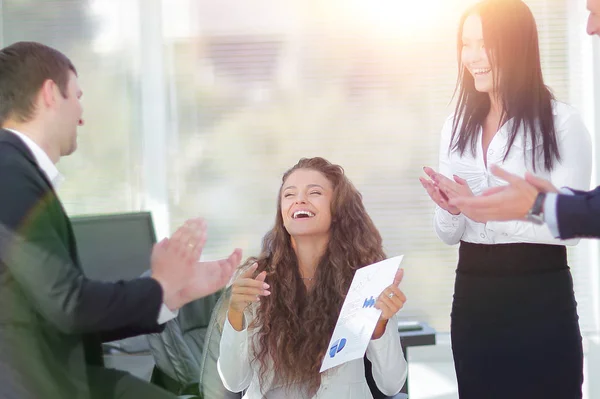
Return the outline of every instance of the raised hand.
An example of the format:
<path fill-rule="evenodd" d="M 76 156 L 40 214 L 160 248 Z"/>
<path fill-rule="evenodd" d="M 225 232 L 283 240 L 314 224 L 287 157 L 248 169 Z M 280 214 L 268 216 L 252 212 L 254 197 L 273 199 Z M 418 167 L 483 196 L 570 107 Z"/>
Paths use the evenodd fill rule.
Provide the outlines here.
<path fill-rule="evenodd" d="M 380 309 L 382 312 L 379 320 L 388 320 L 398 312 L 404 305 L 406 301 L 406 297 L 399 287 L 399 285 L 403 278 L 404 273 L 403 269 L 398 269 L 392 284 L 385 288 L 379 296 L 375 304 L 375 308 Z"/>
<path fill-rule="evenodd" d="M 389 319 L 397 313 L 404 305 L 406 301 L 406 297 L 402 291 L 400 290 L 398 286 L 403 279 L 404 273 L 403 269 L 398 269 L 395 276 L 392 284 L 384 289 L 377 299 L 375 304 L 375 308 L 380 309 L 382 313 L 373 333 L 371 339 L 379 339 L 384 333 Z"/>
<path fill-rule="evenodd" d="M 228 317 L 230 322 L 235 329 L 239 331 L 243 329 L 243 311 L 251 304 L 260 301 L 260 296 L 267 296 L 271 294 L 268 290 L 270 288 L 269 284 L 265 283 L 266 271 L 261 272 L 255 277 L 253 277 L 259 264 L 255 263 L 233 282 L 228 313 Z"/>

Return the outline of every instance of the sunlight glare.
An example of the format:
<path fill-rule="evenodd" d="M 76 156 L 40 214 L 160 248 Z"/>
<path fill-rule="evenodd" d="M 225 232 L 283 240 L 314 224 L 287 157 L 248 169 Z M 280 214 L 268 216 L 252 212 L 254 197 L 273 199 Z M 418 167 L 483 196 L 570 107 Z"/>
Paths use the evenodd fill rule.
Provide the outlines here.
<path fill-rule="evenodd" d="M 427 36 L 436 32 L 436 28 L 441 24 L 456 23 L 456 11 L 461 9 L 470 1 L 466 0 L 350 0 L 348 4 L 356 18 L 373 30 L 387 36 L 394 36 L 399 35 L 404 36 L 417 34 Z"/>

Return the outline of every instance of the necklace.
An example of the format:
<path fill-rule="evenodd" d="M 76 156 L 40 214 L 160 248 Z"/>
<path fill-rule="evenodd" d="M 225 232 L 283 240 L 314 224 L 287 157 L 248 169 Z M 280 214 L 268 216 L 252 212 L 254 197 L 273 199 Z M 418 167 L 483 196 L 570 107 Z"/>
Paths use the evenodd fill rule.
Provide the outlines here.
<path fill-rule="evenodd" d="M 301 277 L 301 279 L 306 280 L 312 280 L 315 278 L 313 277 Z"/>

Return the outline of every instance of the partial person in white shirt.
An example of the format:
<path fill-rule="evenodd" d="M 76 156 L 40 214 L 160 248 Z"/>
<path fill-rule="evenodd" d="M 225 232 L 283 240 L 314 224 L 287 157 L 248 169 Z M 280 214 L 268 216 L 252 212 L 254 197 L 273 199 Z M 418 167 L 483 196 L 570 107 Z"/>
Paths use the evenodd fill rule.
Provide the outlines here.
<path fill-rule="evenodd" d="M 319 370 L 346 294 L 356 269 L 385 259 L 381 236 L 364 208 L 360 194 L 344 174 L 343 169 L 321 158 L 300 159 L 302 160 L 284 174 L 278 198 L 275 227 L 264 236 L 262 252 L 258 257 L 249 259 L 241 268 L 241 275 L 233 282 L 231 299 L 222 333 L 218 370 L 225 387 L 234 392 L 245 391 L 244 399 L 287 398 L 372 399 L 365 375 L 363 358 L 345 363 L 321 374 Z M 398 286 L 404 273 L 400 268 L 393 283 L 379 295 L 375 305 L 382 312 L 365 355 L 372 362 L 373 377 L 378 389 L 386 395 L 394 395 L 400 391 L 406 380 L 407 368 L 398 333 L 396 314 L 407 300 Z"/>
<path fill-rule="evenodd" d="M 600 238 L 600 186 L 591 191 L 581 191 L 555 185 L 546 178 L 529 173 L 524 176 L 511 173 L 498 166 L 493 166 L 492 171 L 500 179 L 504 180 L 509 184 L 503 186 L 490 188 L 480 195 L 475 197 L 467 196 L 452 198 L 451 202 L 463 212 L 469 214 L 470 218 L 482 222 L 492 221 L 525 220 L 528 215 L 536 215 L 538 219 L 543 220 L 555 237 L 565 239 L 577 237 Z M 589 13 L 587 28 L 587 34 L 594 36 L 600 36 L 600 0 L 587 0 L 587 6 Z"/>
<path fill-rule="evenodd" d="M 0 304 L 0 397 L 25 399 L 48 398 L 108 399 L 113 398 L 174 398 L 172 394 L 127 373 L 103 367 L 101 343 L 162 330 L 166 321 L 176 316 L 177 309 L 187 303 L 217 291 L 228 282 L 241 259 L 241 253 L 238 249 L 227 259 L 211 262 L 198 262 L 206 239 L 206 223 L 200 219 L 190 219 L 169 238 L 160 241 L 147 256 L 151 277 L 117 282 L 94 281 L 84 276 L 77 251 L 75 237 L 68 217 L 56 192 L 56 186 L 62 178 L 55 165 L 61 157 L 70 155 L 77 149 L 77 128 L 83 125 L 81 100 L 82 94 L 74 65 L 64 54 L 38 42 L 18 42 L 0 50 Z"/>
<path fill-rule="evenodd" d="M 438 172 L 428 166 L 423 169 L 429 178 L 421 178 L 421 183 L 436 204 L 434 223 L 436 234 L 448 245 L 460 244 L 451 321 L 451 337 L 460 398 L 582 398 L 583 362 L 581 338 L 571 276 L 567 261 L 565 244 L 576 244 L 556 239 L 548 228 L 531 214 L 532 223 L 521 221 L 479 223 L 448 202 L 455 197 L 478 195 L 488 189 L 506 184 L 502 179 L 491 173 L 490 166 L 496 164 L 518 175 L 533 171 L 557 185 L 585 189 L 589 187 L 591 172 L 591 139 L 577 110 L 556 100 L 543 82 L 536 24 L 531 11 L 521 0 L 484 0 L 468 9 L 461 19 L 458 36 L 459 86 L 456 110 L 445 123 L 441 134 Z"/>

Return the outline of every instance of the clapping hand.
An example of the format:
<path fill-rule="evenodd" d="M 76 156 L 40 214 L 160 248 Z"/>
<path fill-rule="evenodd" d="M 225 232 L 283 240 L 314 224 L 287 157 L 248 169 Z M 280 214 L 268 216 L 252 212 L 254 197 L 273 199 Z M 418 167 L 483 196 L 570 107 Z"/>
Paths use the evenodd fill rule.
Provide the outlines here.
<path fill-rule="evenodd" d="M 166 238 L 154 245 L 151 256 L 151 277 L 158 281 L 163 291 L 163 302 L 172 310 L 179 308 L 182 304 L 180 300 L 180 292 L 188 283 L 195 273 L 195 266 L 201 254 L 206 241 L 206 224 L 203 219 L 189 219 L 176 231 L 170 239 Z"/>
<path fill-rule="evenodd" d="M 420 177 L 419 179 L 422 185 L 426 190 L 431 199 L 441 208 L 452 214 L 457 215 L 461 213 L 460 209 L 457 207 L 449 204 L 449 199 L 447 194 L 443 191 L 435 180 L 435 177 L 437 174 L 433 169 L 428 167 L 424 167 L 424 171 L 431 179 Z"/>
<path fill-rule="evenodd" d="M 493 174 L 507 182 L 509 184 L 503 186 L 493 187 L 485 191 L 482 195 L 477 197 L 461 196 L 451 199 L 450 203 L 455 206 L 466 212 L 471 219 L 479 222 L 517 220 L 524 220 L 527 213 L 531 208 L 539 192 L 558 192 L 557 188 L 548 181 L 526 172 L 525 179 L 513 174 L 493 164 L 491 168 Z"/>
<path fill-rule="evenodd" d="M 193 273 L 185 286 L 179 293 L 179 301 L 184 304 L 211 294 L 223 288 L 230 280 L 235 270 L 240 263 L 242 254 L 241 249 L 236 249 L 226 258 L 213 261 L 196 262 L 193 268 Z"/>

